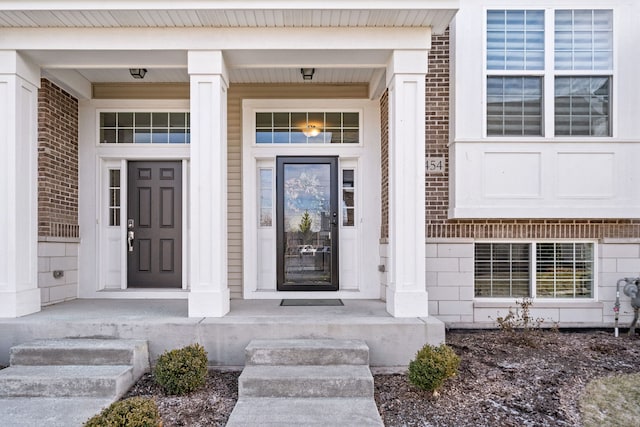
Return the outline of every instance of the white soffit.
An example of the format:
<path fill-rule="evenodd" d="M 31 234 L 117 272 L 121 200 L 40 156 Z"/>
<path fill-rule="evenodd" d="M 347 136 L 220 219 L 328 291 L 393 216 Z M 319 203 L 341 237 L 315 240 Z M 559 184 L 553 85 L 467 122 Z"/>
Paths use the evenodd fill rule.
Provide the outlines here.
<path fill-rule="evenodd" d="M 271 1 L 122 1 L 0 1 L 0 28 L 146 28 L 213 27 L 222 28 L 347 27 L 432 27 L 434 33 L 439 34 L 445 30 L 458 8 L 459 0 L 385 1 Z"/>

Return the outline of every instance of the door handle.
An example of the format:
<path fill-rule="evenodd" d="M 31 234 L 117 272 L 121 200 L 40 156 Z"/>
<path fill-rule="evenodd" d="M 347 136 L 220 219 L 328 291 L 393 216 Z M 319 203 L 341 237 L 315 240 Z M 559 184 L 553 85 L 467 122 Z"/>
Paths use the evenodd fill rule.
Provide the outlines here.
<path fill-rule="evenodd" d="M 127 234 L 127 238 L 128 250 L 129 252 L 133 252 L 134 248 L 133 244 L 134 238 L 134 231 L 130 230 L 129 230 Z"/>

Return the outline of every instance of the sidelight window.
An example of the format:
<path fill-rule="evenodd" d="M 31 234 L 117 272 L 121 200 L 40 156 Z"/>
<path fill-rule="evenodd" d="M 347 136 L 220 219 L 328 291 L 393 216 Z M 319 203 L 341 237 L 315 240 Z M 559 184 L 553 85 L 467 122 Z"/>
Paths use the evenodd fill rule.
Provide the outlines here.
<path fill-rule="evenodd" d="M 109 226 L 119 226 L 120 224 L 121 188 L 120 185 L 120 169 L 109 169 Z"/>

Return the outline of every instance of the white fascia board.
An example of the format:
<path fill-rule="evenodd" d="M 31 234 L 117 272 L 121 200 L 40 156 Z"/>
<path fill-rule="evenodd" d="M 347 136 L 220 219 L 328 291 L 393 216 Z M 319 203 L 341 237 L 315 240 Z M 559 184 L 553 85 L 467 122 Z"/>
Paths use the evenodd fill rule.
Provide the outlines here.
<path fill-rule="evenodd" d="M 460 0 L 393 0 L 308 0 L 304 1 L 294 0 L 241 0 L 212 1 L 208 0 L 186 0 L 182 1 L 168 0 L 157 0 L 153 1 L 143 0 L 111 0 L 107 1 L 93 0 L 68 0 L 64 1 L 38 0 L 29 1 L 13 0 L 0 0 L 0 9 L 7 10 L 27 10 L 31 11 L 50 10 L 76 11 L 83 10 L 223 10 L 227 9 L 244 10 L 256 9 L 260 10 L 346 10 L 371 9 L 386 10 L 409 9 L 423 10 L 458 9 Z"/>
<path fill-rule="evenodd" d="M 92 99 L 92 83 L 75 70 L 67 69 L 59 69 L 57 70 L 43 70 L 42 75 L 78 99 Z"/>
<path fill-rule="evenodd" d="M 430 48 L 430 30 L 425 28 L 234 28 L 5 28 L 0 39 L 0 49 L 23 50 L 137 50 L 240 50 L 297 50 L 318 51 L 327 49 L 338 50 L 373 50 L 388 49 L 421 50 Z"/>

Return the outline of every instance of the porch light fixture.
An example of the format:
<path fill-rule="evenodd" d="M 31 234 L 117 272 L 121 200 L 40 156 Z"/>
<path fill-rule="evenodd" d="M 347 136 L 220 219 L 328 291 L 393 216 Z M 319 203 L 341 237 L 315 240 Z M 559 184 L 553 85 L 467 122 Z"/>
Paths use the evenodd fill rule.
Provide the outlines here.
<path fill-rule="evenodd" d="M 143 68 L 130 68 L 129 71 L 131 76 L 136 79 L 143 79 L 147 73 L 147 69 Z"/>
<path fill-rule="evenodd" d="M 303 77 L 303 80 L 312 80 L 313 77 L 315 72 L 315 68 L 301 68 L 300 71 Z"/>
<path fill-rule="evenodd" d="M 315 137 L 319 135 L 320 133 L 320 129 L 314 125 L 307 125 L 302 131 L 305 136 L 308 137 Z"/>

